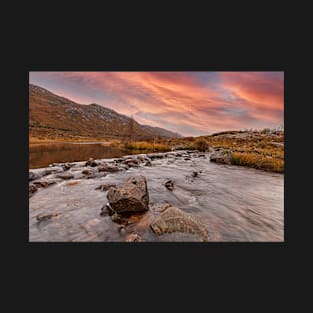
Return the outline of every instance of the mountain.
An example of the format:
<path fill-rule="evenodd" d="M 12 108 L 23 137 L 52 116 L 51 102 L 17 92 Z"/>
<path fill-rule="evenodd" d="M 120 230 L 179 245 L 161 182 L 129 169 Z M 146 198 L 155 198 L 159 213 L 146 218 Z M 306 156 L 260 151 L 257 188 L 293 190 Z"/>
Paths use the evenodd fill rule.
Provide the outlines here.
<path fill-rule="evenodd" d="M 72 138 L 76 137 L 105 138 L 115 138 L 120 139 L 132 137 L 133 140 L 149 139 L 157 137 L 181 137 L 180 135 L 162 128 L 147 126 L 149 125 L 142 125 L 130 118 L 113 110 L 97 104 L 93 104 L 85 105 L 76 103 L 66 98 L 57 95 L 41 87 L 29 83 L 29 133 L 30 137 L 45 138 L 59 137 Z"/>

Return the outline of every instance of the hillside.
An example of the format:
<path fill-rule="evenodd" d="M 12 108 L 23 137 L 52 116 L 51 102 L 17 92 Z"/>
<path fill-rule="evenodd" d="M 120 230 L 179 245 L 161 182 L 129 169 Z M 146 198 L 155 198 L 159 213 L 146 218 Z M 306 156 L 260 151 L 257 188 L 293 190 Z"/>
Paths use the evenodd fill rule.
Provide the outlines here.
<path fill-rule="evenodd" d="M 179 137 L 179 135 L 165 129 L 140 124 L 130 118 L 115 111 L 97 104 L 93 104 L 85 105 L 76 103 L 66 98 L 57 95 L 45 89 L 29 83 L 29 135 L 31 138 L 48 139 L 58 138 L 75 139 L 81 138 L 106 139 L 118 139 L 131 138 L 137 140 L 145 140 L 157 137 L 165 137 L 170 138 Z"/>

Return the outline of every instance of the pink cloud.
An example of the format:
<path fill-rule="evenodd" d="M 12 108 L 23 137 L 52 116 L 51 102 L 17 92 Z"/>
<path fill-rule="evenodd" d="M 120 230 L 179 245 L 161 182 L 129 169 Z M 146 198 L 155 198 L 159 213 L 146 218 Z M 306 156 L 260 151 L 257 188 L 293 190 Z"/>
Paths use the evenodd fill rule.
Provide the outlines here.
<path fill-rule="evenodd" d="M 175 131 L 183 126 L 201 134 L 230 129 L 276 126 L 282 123 L 284 102 L 283 95 L 284 90 L 283 81 L 283 73 L 267 72 L 225 72 L 215 73 L 214 79 L 208 81 L 196 73 L 192 75 L 188 72 L 54 72 L 49 74 L 53 79 L 62 81 L 65 85 L 70 82 L 73 87 L 67 94 L 63 91 L 63 95 L 79 102 L 86 103 L 95 102 L 114 109 L 123 114 L 134 115 L 139 122 L 165 128 Z M 96 93 L 101 102 L 93 101 Z M 187 130 L 184 134 L 189 135 Z"/>

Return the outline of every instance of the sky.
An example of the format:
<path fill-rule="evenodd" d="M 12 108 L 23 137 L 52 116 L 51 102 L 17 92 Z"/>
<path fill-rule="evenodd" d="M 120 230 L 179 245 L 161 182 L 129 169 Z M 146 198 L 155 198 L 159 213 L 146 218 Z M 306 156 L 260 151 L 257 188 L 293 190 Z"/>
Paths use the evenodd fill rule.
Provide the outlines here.
<path fill-rule="evenodd" d="M 29 72 L 30 83 L 43 87 L 56 94 L 70 99 L 81 104 L 96 103 L 112 109 L 122 114 L 133 117 L 139 123 L 153 126 L 162 127 L 185 136 L 199 136 L 227 130 L 274 128 L 284 124 L 284 72 Z"/>

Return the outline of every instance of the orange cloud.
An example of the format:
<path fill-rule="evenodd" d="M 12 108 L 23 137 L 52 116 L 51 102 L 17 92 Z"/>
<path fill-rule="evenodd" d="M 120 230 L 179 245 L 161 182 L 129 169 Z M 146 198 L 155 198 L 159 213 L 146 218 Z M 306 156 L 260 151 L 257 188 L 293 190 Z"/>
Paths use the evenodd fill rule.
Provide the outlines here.
<path fill-rule="evenodd" d="M 87 103 L 95 102 L 113 109 L 123 114 L 132 115 L 140 122 L 180 132 L 185 135 L 197 135 L 229 129 L 274 127 L 282 123 L 284 102 L 283 95 L 284 90 L 283 81 L 283 73 L 274 72 L 141 72 L 53 72 L 39 77 L 54 88 L 56 93 L 62 89 L 62 95 L 67 96 L 78 102 Z"/>

